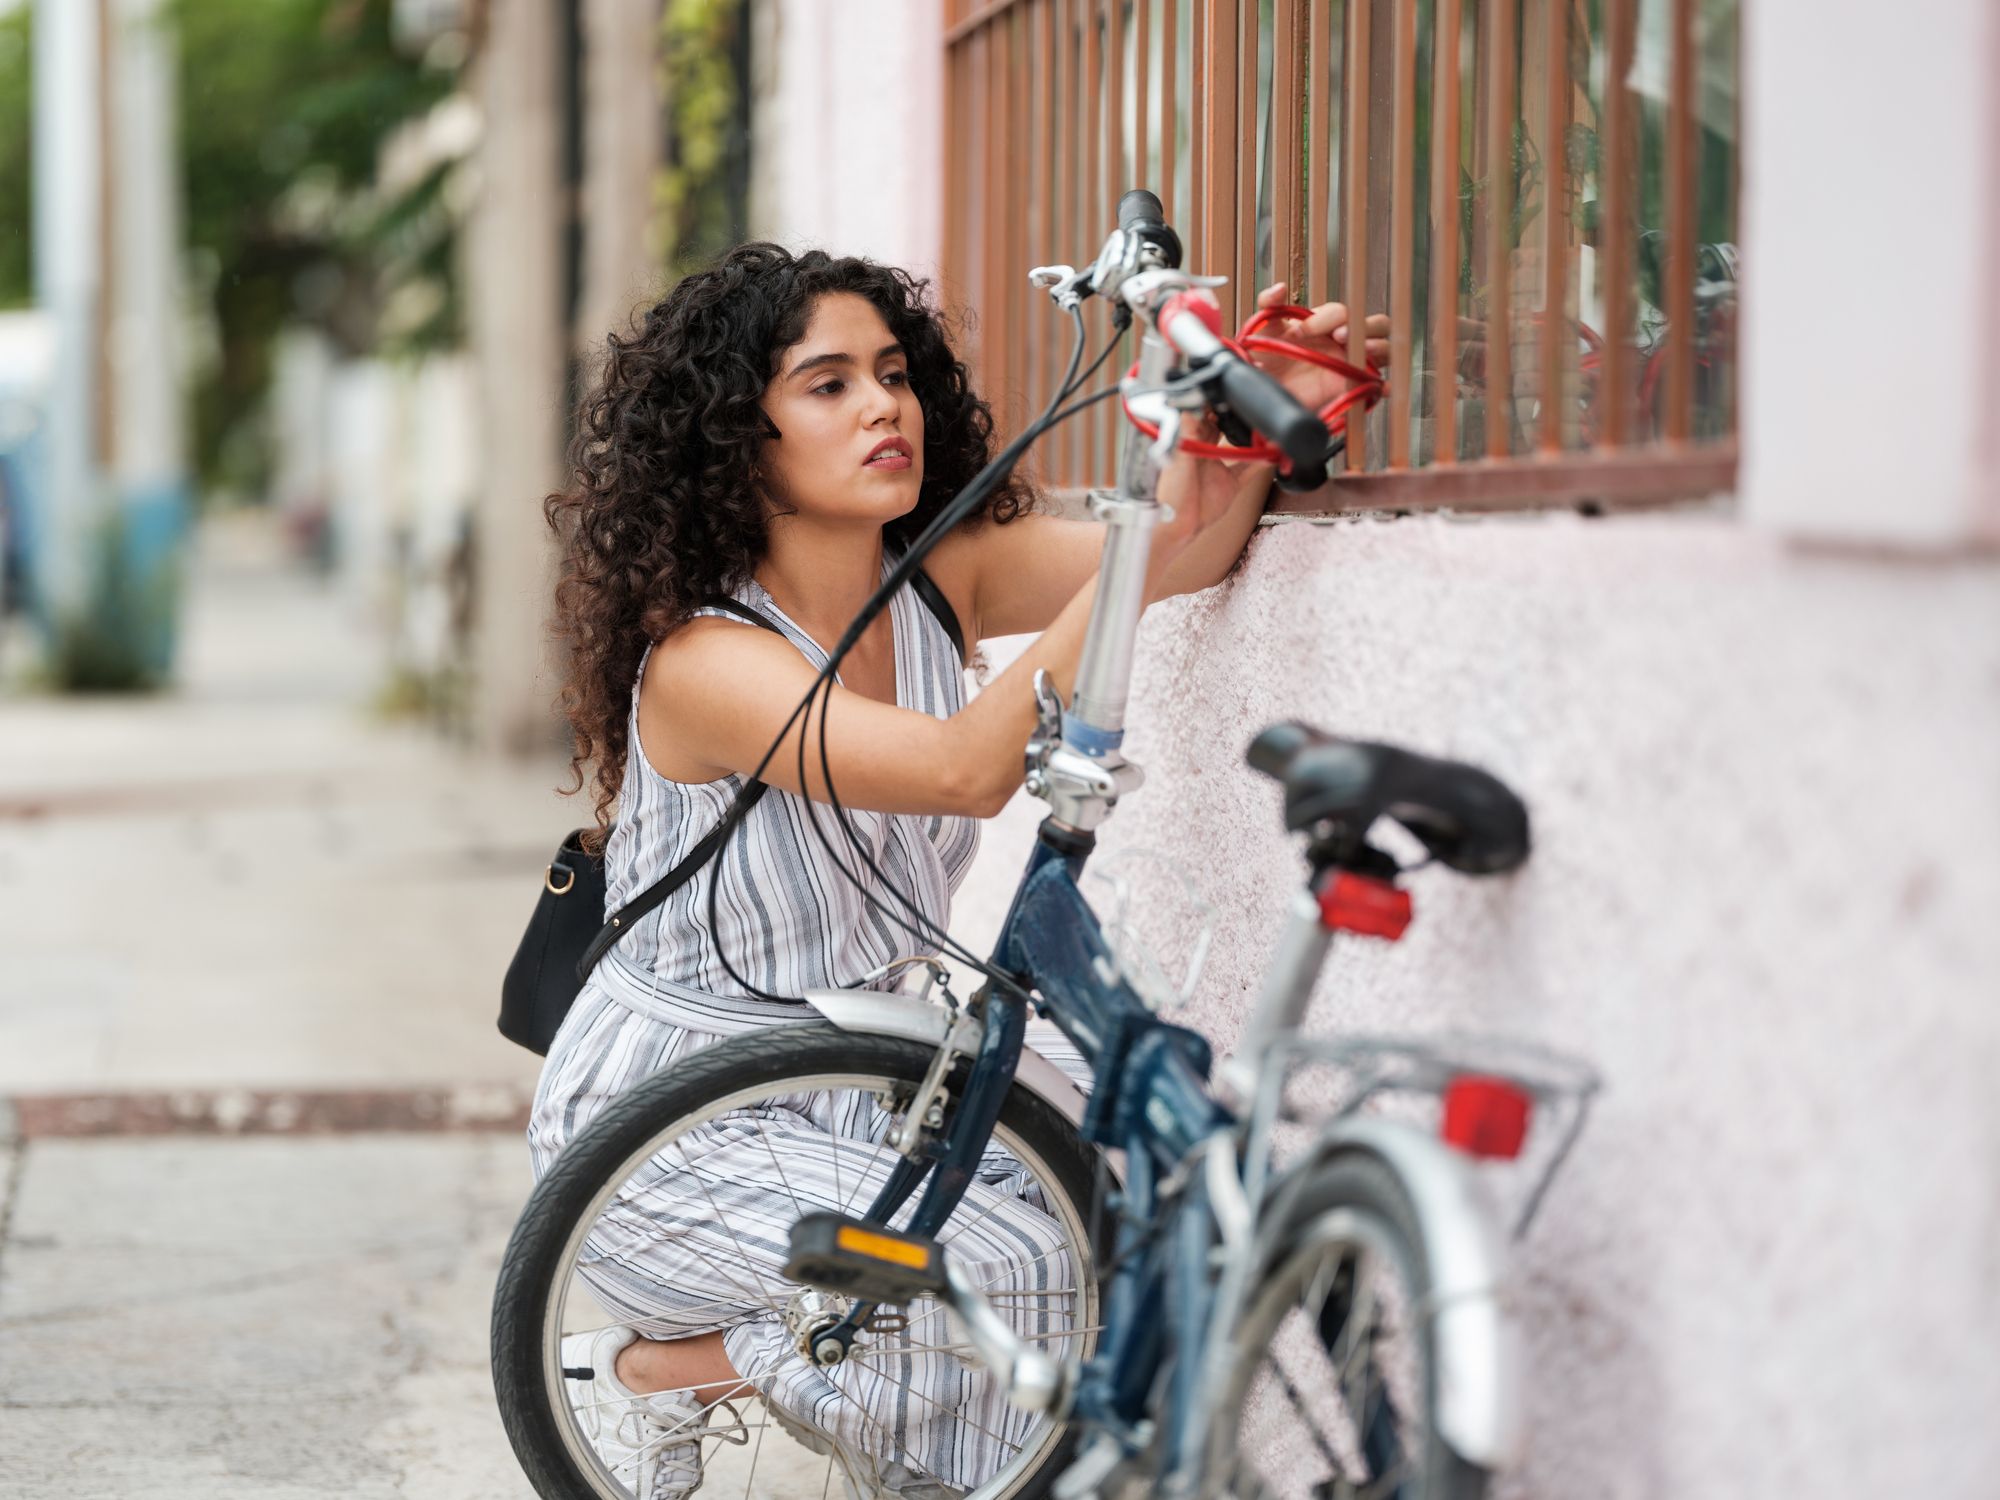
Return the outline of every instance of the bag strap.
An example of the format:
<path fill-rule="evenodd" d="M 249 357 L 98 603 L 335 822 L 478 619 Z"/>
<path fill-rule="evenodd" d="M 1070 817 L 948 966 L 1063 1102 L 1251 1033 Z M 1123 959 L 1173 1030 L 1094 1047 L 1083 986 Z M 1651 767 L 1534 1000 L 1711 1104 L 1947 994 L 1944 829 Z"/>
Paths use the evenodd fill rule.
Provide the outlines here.
<path fill-rule="evenodd" d="M 741 790 L 723 818 L 667 875 L 622 908 L 605 923 L 577 963 L 576 976 L 581 984 L 608 950 L 639 920 L 695 875 L 716 854 L 729 835 L 769 789 L 766 783 L 752 778 Z M 732 599 L 718 597 L 707 600 L 707 607 L 718 608 L 772 632 L 782 634 L 778 626 L 761 613 Z"/>
<path fill-rule="evenodd" d="M 604 924 L 577 964 L 576 977 L 581 984 L 608 950 L 639 920 L 695 875 L 717 853 L 730 834 L 769 789 L 767 784 L 753 778 L 741 790 L 724 818 L 666 876 L 622 908 Z M 920 599 L 938 620 L 953 644 L 963 668 L 967 656 L 963 636 L 955 611 L 938 585 L 920 568 L 910 580 Z M 719 596 L 706 600 L 706 607 L 718 608 L 771 632 L 784 633 L 768 617 L 736 600 Z"/>
<path fill-rule="evenodd" d="M 953 608 L 941 589 L 920 567 L 910 581 L 917 595 L 944 628 L 956 651 L 963 669 L 967 659 L 966 646 L 960 624 Z"/>

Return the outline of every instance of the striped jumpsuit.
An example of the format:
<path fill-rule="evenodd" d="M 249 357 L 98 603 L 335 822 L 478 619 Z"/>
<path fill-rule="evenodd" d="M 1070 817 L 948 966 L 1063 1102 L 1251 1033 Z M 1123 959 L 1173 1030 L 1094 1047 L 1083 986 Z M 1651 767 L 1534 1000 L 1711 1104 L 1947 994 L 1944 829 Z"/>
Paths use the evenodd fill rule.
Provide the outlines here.
<path fill-rule="evenodd" d="M 606 1311 L 650 1337 L 674 1339 L 722 1328 L 731 1362 L 787 1417 L 833 1440 L 845 1465 L 884 1487 L 970 1489 L 992 1475 L 1032 1424 L 981 1371 L 939 1351 L 944 1314 L 913 1303 L 908 1354 L 820 1369 L 802 1357 L 778 1317 L 742 1295 L 746 1280 L 785 1299 L 782 1269 L 798 1199 L 858 1213 L 896 1157 L 880 1146 L 887 1118 L 872 1102 L 849 1099 L 843 1114 L 822 1094 L 790 1096 L 781 1120 L 760 1106 L 754 1141 L 725 1117 L 697 1131 L 684 1153 L 657 1156 L 623 1187 L 585 1246 L 583 1274 Z M 599 962 L 550 1048 L 528 1132 L 536 1174 L 614 1098 L 641 1079 L 728 1035 L 812 1018 L 803 1006 L 744 997 L 721 964 L 719 950 L 760 990 L 781 995 L 846 983 L 895 956 L 931 950 L 872 907 L 833 866 L 805 819 L 815 817 L 850 867 L 872 881 L 834 825 L 831 807 L 771 787 L 717 857 L 642 920 Z M 1076 1273 L 1056 1222 L 1008 1154 L 995 1146 L 942 1240 L 983 1286 L 1015 1294 L 1074 1287 Z M 613 911 L 667 873 L 723 816 L 743 778 L 691 785 L 665 779 L 648 764 L 640 741 L 635 680 L 619 818 L 606 850 L 607 908 Z M 876 864 L 940 928 L 978 844 L 973 818 L 849 811 Z M 891 602 L 898 706 L 945 718 L 963 706 L 964 673 L 944 627 L 907 584 Z M 751 580 L 735 598 L 764 614 L 818 669 L 827 655 Z M 1053 1027 L 1033 1022 L 1029 1041 L 1087 1088 L 1089 1069 Z M 1049 1332 L 1052 1301 L 1018 1294 L 998 1304 L 1023 1333 Z M 709 928 L 710 884 L 718 880 L 716 928 Z M 833 1180 L 828 1134 L 842 1138 Z"/>

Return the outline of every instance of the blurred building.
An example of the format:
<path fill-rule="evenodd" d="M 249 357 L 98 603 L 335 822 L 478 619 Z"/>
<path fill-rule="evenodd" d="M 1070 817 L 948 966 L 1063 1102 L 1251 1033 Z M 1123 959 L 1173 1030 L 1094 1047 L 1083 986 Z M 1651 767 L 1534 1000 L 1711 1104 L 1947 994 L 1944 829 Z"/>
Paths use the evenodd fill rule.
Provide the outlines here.
<path fill-rule="evenodd" d="M 58 679 L 82 686 L 118 686 L 165 677 L 173 656 L 182 542 L 189 511 L 181 327 L 177 177 L 174 163 L 172 52 L 158 0 L 107 0 L 101 4 L 40 4 L 36 12 L 34 69 L 35 343 L 47 356 L 10 370 L 13 419 L 0 442 L 6 453 L 18 579 Z"/>
<path fill-rule="evenodd" d="M 853 247 L 910 265 L 934 264 L 939 242 L 938 62 L 943 13 L 927 3 L 888 7 L 834 0 L 496 0 L 464 11 L 475 37 L 468 90 L 479 106 L 480 133 L 466 234 L 470 335 L 482 466 L 475 530 L 478 626 L 471 661 L 479 738 L 517 749 L 555 742 L 554 685 L 544 654 L 552 552 L 539 501 L 562 481 L 569 406 L 606 334 L 666 290 L 674 266 L 694 263 L 746 235 Z M 705 89 L 699 113 L 674 105 L 675 78 Z M 859 93 L 849 81 L 885 71 L 908 85 Z"/>

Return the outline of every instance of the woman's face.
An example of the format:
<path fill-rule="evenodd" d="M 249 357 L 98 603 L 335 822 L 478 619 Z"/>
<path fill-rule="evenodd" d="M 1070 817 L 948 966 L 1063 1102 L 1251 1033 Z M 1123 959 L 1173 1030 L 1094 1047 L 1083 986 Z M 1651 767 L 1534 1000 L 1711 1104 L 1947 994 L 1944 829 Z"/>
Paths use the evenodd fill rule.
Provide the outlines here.
<path fill-rule="evenodd" d="M 761 405 L 781 435 L 765 443 L 759 463 L 765 487 L 780 507 L 817 519 L 865 521 L 876 526 L 910 512 L 916 505 L 923 476 L 924 419 L 910 380 L 907 356 L 873 303 L 855 293 L 828 293 L 817 301 L 803 339 L 780 355 L 778 370 L 765 391 Z"/>

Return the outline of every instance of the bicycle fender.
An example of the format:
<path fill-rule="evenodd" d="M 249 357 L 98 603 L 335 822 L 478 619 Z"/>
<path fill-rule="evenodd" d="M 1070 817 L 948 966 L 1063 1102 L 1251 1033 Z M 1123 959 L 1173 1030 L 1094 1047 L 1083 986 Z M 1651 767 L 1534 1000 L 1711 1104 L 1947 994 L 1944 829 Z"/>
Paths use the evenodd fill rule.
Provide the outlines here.
<path fill-rule="evenodd" d="M 1463 1160 L 1437 1140 L 1386 1120 L 1360 1118 L 1339 1121 L 1315 1144 L 1315 1162 L 1353 1149 L 1375 1155 L 1394 1172 L 1410 1198 L 1421 1227 L 1435 1309 L 1438 1430 L 1442 1437 L 1461 1458 L 1486 1468 L 1502 1468 L 1519 1460 L 1523 1444 L 1518 1377 L 1518 1336 L 1505 1285 L 1505 1252 L 1490 1218 L 1473 1191 L 1472 1176 Z"/>
<path fill-rule="evenodd" d="M 950 1015 L 940 1006 L 915 997 L 884 992 L 837 989 L 809 989 L 804 992 L 804 1000 L 823 1017 L 844 1031 L 902 1038 L 937 1048 L 949 1040 L 953 1050 L 969 1057 L 978 1051 L 983 1029 L 979 1020 L 963 1016 L 952 1029 Z M 1015 1072 L 1016 1081 L 1057 1109 L 1072 1125 L 1081 1127 L 1088 1097 L 1068 1075 L 1030 1046 L 1024 1046 Z M 1113 1153 L 1114 1173 L 1118 1161 Z"/>

